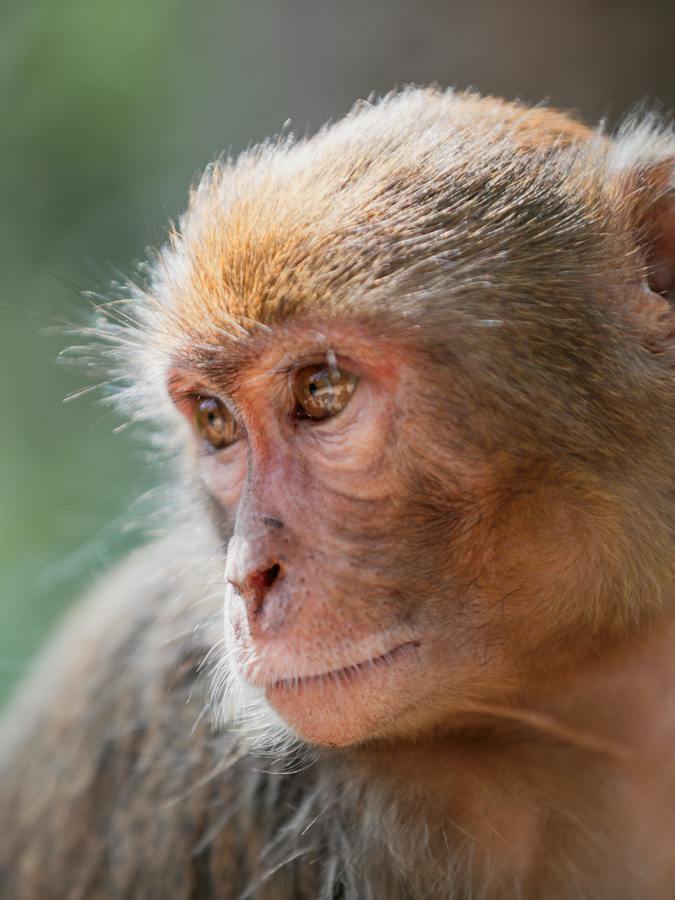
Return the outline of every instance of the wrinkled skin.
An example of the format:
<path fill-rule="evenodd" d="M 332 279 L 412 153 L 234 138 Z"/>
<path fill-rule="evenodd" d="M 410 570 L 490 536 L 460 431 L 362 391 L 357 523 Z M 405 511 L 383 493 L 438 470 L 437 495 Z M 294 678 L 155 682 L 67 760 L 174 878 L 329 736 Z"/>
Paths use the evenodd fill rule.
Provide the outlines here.
<path fill-rule="evenodd" d="M 375 736 L 412 733 L 475 699 L 478 690 L 496 698 L 517 686 L 527 648 L 524 614 L 532 624 L 534 598 L 547 588 L 538 571 L 542 555 L 567 531 L 564 548 L 543 574 L 547 583 L 555 575 L 559 595 L 575 586 L 577 547 L 560 497 L 550 500 L 543 486 L 536 486 L 539 514 L 530 516 L 531 496 L 522 501 L 519 493 L 533 490 L 527 482 L 512 487 L 511 474 L 498 453 L 491 457 L 451 423 L 440 435 L 438 419 L 424 413 L 424 405 L 440 408 L 443 383 L 425 383 L 420 376 L 424 348 L 395 334 L 389 339 L 373 335 L 372 328 L 297 321 L 240 346 L 232 375 L 216 371 L 214 383 L 178 369 L 171 376 L 175 401 L 212 394 L 226 397 L 242 424 L 238 441 L 205 457 L 201 467 L 208 490 L 229 512 L 234 531 L 227 550 L 226 624 L 240 677 L 265 693 L 267 701 L 303 740 L 336 747 Z M 359 375 L 355 395 L 337 417 L 321 421 L 293 419 L 289 407 L 288 368 L 325 360 L 327 340 L 338 366 Z M 521 634 L 516 661 L 504 636 L 510 632 Z M 273 566 L 281 567 L 272 585 L 258 583 Z M 531 633 L 531 647 L 541 643 L 544 626 Z M 490 575 L 495 558 L 500 557 L 499 582 Z M 181 402 L 190 421 L 195 403 Z M 512 598 L 508 612 L 500 606 L 504 596 Z M 483 527 L 483 514 L 491 520 L 490 534 Z"/>

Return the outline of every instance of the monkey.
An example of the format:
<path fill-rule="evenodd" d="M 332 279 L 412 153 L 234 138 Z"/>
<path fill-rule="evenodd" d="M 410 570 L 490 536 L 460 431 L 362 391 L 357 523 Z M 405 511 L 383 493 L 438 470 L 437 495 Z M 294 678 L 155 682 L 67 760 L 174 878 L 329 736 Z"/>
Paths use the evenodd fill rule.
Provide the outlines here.
<path fill-rule="evenodd" d="M 497 900 L 664 900 L 675 895 L 675 191 L 675 133 L 654 116 L 631 117 L 612 134 L 554 109 L 437 88 L 409 88 L 366 103 L 308 138 L 285 136 L 209 167 L 191 192 L 186 211 L 148 266 L 146 281 L 104 307 L 85 333 L 99 345 L 115 374 L 119 409 L 150 428 L 167 470 L 166 528 L 108 574 L 71 613 L 4 715 L 0 741 L 0 896 L 14 900 L 271 898 Z"/>

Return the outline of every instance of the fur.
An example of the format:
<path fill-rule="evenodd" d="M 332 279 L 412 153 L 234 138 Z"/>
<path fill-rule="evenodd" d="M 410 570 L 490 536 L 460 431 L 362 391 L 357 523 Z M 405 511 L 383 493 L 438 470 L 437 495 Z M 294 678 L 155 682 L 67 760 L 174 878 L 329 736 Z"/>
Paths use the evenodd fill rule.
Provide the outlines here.
<path fill-rule="evenodd" d="M 552 622 L 552 633 L 627 636 L 671 608 L 675 597 L 672 485 L 675 476 L 675 370 L 671 343 L 645 337 L 647 326 L 626 299 L 628 288 L 650 277 L 647 253 L 635 237 L 644 212 L 670 187 L 638 175 L 675 159 L 675 136 L 652 118 L 629 120 L 613 137 L 557 113 L 476 95 L 408 88 L 379 102 L 360 104 L 344 119 L 306 140 L 283 138 L 214 164 L 192 191 L 187 212 L 149 266 L 145 284 L 102 308 L 88 334 L 104 345 L 114 370 L 115 400 L 131 418 L 147 422 L 180 457 L 179 481 L 185 486 L 172 503 L 172 537 L 137 553 L 75 614 L 17 696 L 3 730 L 0 750 L 0 896 L 17 900 L 61 898 L 546 898 L 646 897 L 641 877 L 615 859 L 611 836 L 594 806 L 606 806 L 612 814 L 611 786 L 603 787 L 600 757 L 561 741 L 544 752 L 559 775 L 555 785 L 539 780 L 539 748 L 521 721 L 509 724 L 489 755 L 483 751 L 484 724 L 477 724 L 447 757 L 447 772 L 438 773 L 457 792 L 458 813 L 437 827 L 412 792 L 376 777 L 359 750 L 346 753 L 304 747 L 255 692 L 245 688 L 232 673 L 221 621 L 224 545 L 232 525 L 223 510 L 214 510 L 186 450 L 188 428 L 168 397 L 167 375 L 178 364 L 206 374 L 236 368 L 242 337 L 300 318 L 372 324 L 423 349 L 420 366 L 425 374 L 452 359 L 454 384 L 439 386 L 451 410 L 451 392 L 465 392 L 482 412 L 466 426 L 472 444 L 496 455 L 507 435 L 525 478 L 539 472 L 579 511 L 581 550 L 588 555 L 593 586 L 551 577 L 550 594 L 537 597 Z M 464 814 L 468 785 L 486 809 L 477 837 Z M 519 850 L 508 854 L 495 836 L 503 819 Z M 481 782 L 477 773 L 490 757 L 499 776 Z M 381 749 L 393 772 L 398 766 L 394 749 Z M 512 771 L 508 789 L 500 782 L 499 767 Z M 429 767 L 446 766 L 445 757 L 429 756 Z M 527 721 L 545 732 L 544 716 Z M 543 860 L 536 847 L 550 840 Z"/>

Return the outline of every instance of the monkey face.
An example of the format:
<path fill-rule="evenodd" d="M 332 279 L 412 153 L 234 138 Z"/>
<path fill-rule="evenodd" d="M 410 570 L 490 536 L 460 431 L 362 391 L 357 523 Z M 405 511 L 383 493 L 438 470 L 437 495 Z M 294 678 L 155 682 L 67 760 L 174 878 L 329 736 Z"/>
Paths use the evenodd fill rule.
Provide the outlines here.
<path fill-rule="evenodd" d="M 477 540 L 486 506 L 491 503 L 497 467 L 466 447 L 458 430 L 436 418 L 448 385 L 430 382 L 412 344 L 356 323 L 301 320 L 254 332 L 220 361 L 197 370 L 175 365 L 169 379 L 171 396 L 191 424 L 201 476 L 213 502 L 227 514 L 221 518 L 221 538 L 227 542 L 225 624 L 233 677 L 258 704 L 263 700 L 301 739 L 334 746 L 429 727 L 488 692 L 511 687 L 517 674 L 505 635 L 516 611 L 523 612 L 525 588 L 506 614 L 500 601 L 523 580 L 522 556 L 534 550 L 532 531 L 521 518 L 517 541 L 511 516 L 500 526 L 491 509 L 493 531 Z M 498 555 L 499 584 L 489 574 Z"/>
<path fill-rule="evenodd" d="M 413 683 L 418 668 L 421 624 L 412 613 L 401 574 L 407 551 L 401 547 L 400 531 L 405 513 L 405 495 L 394 487 L 401 467 L 400 426 L 407 413 L 400 402 L 407 373 L 399 355 L 385 342 L 338 323 L 293 323 L 250 337 L 224 367 L 198 375 L 175 368 L 170 379 L 172 396 L 191 422 L 202 449 L 200 467 L 210 495 L 229 515 L 222 534 L 229 542 L 227 553 L 225 619 L 236 676 L 254 689 L 303 737 L 324 743 L 348 743 L 380 729 L 394 715 L 410 693 L 401 689 L 403 679 Z M 421 611 L 423 597 L 415 597 Z"/>

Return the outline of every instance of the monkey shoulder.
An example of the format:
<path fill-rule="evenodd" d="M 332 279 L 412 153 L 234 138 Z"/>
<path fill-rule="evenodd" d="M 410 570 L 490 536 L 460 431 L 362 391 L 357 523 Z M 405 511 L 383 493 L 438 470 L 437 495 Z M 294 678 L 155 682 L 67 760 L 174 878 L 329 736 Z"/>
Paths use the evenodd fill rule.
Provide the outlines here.
<path fill-rule="evenodd" d="M 205 658 L 217 637 L 221 600 L 182 563 L 169 541 L 139 550 L 100 583 L 89 598 L 70 615 L 11 704 L 0 729 L 0 897 L 15 900 L 49 900 L 53 898 L 148 898 L 313 897 L 319 895 L 306 868 L 289 866 L 270 883 L 265 872 L 279 866 L 286 851 L 277 838 L 289 816 L 280 811 L 301 808 L 313 791 L 312 776 L 271 774 L 236 733 L 214 730 L 209 708 L 210 680 Z"/>

